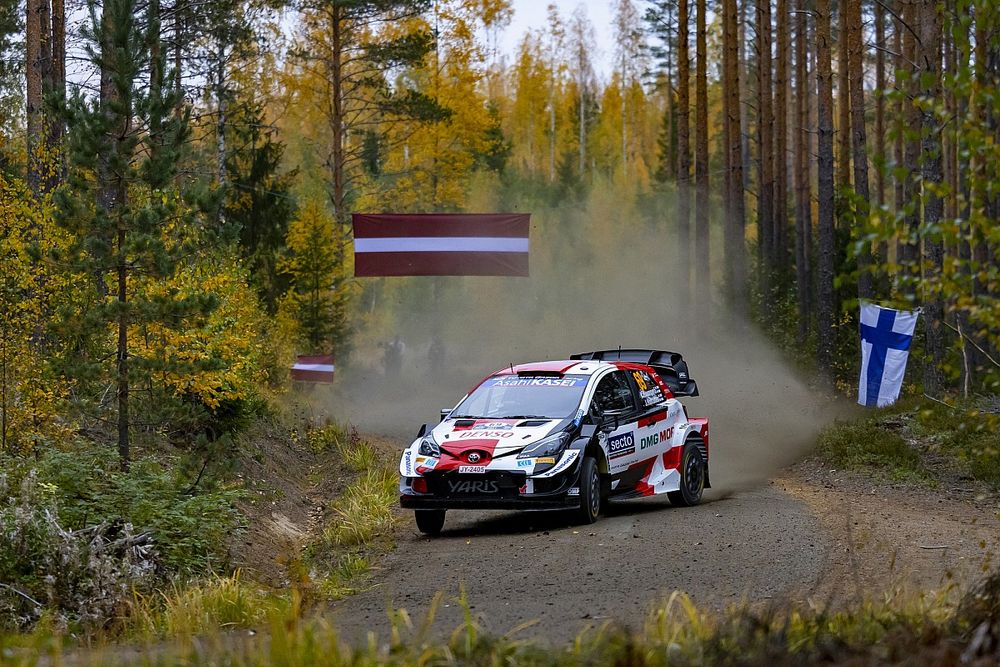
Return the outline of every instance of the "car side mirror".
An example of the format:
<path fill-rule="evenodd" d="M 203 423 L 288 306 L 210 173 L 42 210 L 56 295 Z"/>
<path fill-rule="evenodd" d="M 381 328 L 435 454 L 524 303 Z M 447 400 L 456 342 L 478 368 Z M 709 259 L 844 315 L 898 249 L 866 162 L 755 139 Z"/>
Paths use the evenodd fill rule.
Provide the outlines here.
<path fill-rule="evenodd" d="M 440 420 L 438 421 L 444 421 L 452 411 L 452 408 L 448 408 L 444 409 L 440 409 Z"/>
<path fill-rule="evenodd" d="M 617 416 L 613 416 L 603 420 L 601 423 L 600 429 L 602 432 L 610 434 L 611 433 L 619 428 L 619 420 Z"/>

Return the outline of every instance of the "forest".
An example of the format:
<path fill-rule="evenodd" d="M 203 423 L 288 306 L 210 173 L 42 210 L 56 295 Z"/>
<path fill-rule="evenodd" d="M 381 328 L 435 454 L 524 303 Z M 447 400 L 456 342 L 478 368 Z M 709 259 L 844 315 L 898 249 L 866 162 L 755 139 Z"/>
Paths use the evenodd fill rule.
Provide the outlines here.
<path fill-rule="evenodd" d="M 761 332 L 821 390 L 851 397 L 857 382 L 859 304 L 866 301 L 921 312 L 904 392 L 941 401 L 998 394 L 1000 366 L 1000 8 L 993 0 L 600 0 L 579 2 L 571 12 L 551 3 L 546 22 L 523 33 L 511 54 L 498 46 L 515 12 L 510 0 L 0 0 L 0 527 L 10 528 L 1 549 L 0 627 L 29 629 L 51 608 L 59 625 L 106 628 L 127 601 L 130 582 L 202 575 L 220 568 L 239 490 L 230 481 L 242 435 L 295 392 L 288 373 L 297 354 L 334 354 L 339 368 L 379 365 L 380 347 L 431 299 L 501 299 L 504 287 L 479 283 L 354 279 L 351 213 L 538 211 L 532 231 L 551 241 L 531 259 L 535 268 L 554 261 L 558 238 L 587 257 L 641 235 L 672 258 L 670 299 L 707 330 L 731 319 Z M 588 8 L 598 1 L 612 5 L 613 52 L 599 56 Z M 73 562 L 46 584 L 42 576 L 59 558 Z M 101 533 L 101 575 L 87 553 Z M 143 548 L 159 539 L 156 558 L 121 549 Z"/>

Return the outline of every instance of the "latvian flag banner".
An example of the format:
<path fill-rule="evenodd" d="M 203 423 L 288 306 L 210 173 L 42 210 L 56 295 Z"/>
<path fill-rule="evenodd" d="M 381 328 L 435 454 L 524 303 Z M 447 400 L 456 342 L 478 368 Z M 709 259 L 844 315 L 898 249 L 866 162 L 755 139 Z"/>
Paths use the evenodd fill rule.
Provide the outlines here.
<path fill-rule="evenodd" d="M 353 214 L 353 223 L 355 250 L 355 275 L 359 277 L 390 276 L 529 276 L 529 214 Z"/>
<path fill-rule="evenodd" d="M 333 355 L 305 356 L 299 355 L 291 370 L 291 376 L 294 381 L 321 383 L 328 383 L 333 382 L 335 368 Z"/>
<path fill-rule="evenodd" d="M 861 303 L 860 324 L 862 360 L 859 387 L 858 403 L 867 407 L 881 407 L 893 404 L 898 398 L 904 377 L 909 351 L 919 312 L 901 311 L 885 308 L 873 304 Z"/>

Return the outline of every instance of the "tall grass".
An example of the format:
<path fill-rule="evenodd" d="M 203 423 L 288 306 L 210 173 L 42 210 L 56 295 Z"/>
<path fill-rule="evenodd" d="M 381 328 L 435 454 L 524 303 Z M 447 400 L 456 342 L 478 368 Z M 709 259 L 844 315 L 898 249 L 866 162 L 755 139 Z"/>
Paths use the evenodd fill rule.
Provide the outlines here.
<path fill-rule="evenodd" d="M 307 550 L 307 558 L 319 574 L 318 589 L 323 596 L 334 598 L 342 597 L 355 591 L 370 571 L 372 559 L 391 549 L 393 545 L 393 533 L 397 521 L 396 504 L 398 496 L 398 484 L 394 461 L 390 461 L 369 442 L 361 439 L 355 431 L 348 432 L 336 427 L 326 427 L 310 437 L 317 442 L 326 442 L 325 446 L 335 450 L 341 463 L 358 475 L 327 510 L 327 522 L 318 539 Z"/>
<path fill-rule="evenodd" d="M 138 659 L 133 652 L 124 658 L 104 651 L 74 658 L 76 664 L 215 665 L 314 665 L 318 667 L 393 665 L 435 666 L 496 665 L 541 666 L 582 665 L 659 666 L 678 665 L 794 665 L 829 664 L 878 665 L 897 662 L 913 665 L 966 664 L 995 664 L 1000 655 L 1000 573 L 995 573 L 955 607 L 947 604 L 947 596 L 896 596 L 834 612 L 803 605 L 754 611 L 744 605 L 716 615 L 697 608 L 686 594 L 674 593 L 649 615 L 642 630 L 634 633 L 609 623 L 583 631 L 572 641 L 559 646 L 514 638 L 517 629 L 503 636 L 484 634 L 464 594 L 456 601 L 465 611 L 464 621 L 446 638 L 437 637 L 430 631 L 441 596 L 434 599 L 428 617 L 415 624 L 405 610 L 390 611 L 391 629 L 388 637 L 369 636 L 368 641 L 352 646 L 342 641 L 335 627 L 326 618 L 303 620 L 294 609 L 270 612 L 261 633 L 252 637 L 217 632 L 208 636 L 188 637 L 175 644 L 158 646 Z M 31 664 L 24 653 L 21 661 L 5 661 L 11 664 Z M 61 662 L 57 651 L 51 662 Z"/>
<path fill-rule="evenodd" d="M 239 571 L 230 576 L 216 576 L 189 586 L 174 585 L 171 589 L 159 592 L 154 596 L 143 596 L 135 592 L 131 616 L 127 620 L 127 634 L 147 639 L 191 637 L 218 629 L 223 630 L 254 627 L 262 624 L 271 613 L 297 614 L 298 601 L 294 592 L 290 597 L 276 595 L 242 579 Z"/>

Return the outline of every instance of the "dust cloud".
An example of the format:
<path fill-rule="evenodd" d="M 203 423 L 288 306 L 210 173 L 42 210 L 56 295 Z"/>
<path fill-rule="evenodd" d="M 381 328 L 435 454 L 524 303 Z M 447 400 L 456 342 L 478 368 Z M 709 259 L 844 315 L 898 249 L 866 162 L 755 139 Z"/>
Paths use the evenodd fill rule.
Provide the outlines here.
<path fill-rule="evenodd" d="M 758 483 L 812 448 L 819 429 L 840 410 L 830 398 L 815 394 L 758 332 L 727 314 L 717 297 L 708 317 L 698 304 L 685 303 L 677 287 L 683 266 L 677 244 L 672 203 L 629 204 L 610 187 L 596 188 L 582 206 L 555 208 L 506 206 L 506 210 L 531 210 L 531 278 L 426 278 L 377 280 L 366 283 L 358 304 L 368 314 L 355 337 L 355 350 L 349 362 L 340 366 L 337 384 L 312 394 L 333 419 L 350 422 L 362 431 L 386 435 L 406 446 L 422 423 L 436 423 L 440 409 L 455 405 L 465 392 L 487 374 L 511 363 L 567 358 L 571 353 L 622 346 L 672 350 L 683 354 L 702 395 L 684 400 L 690 415 L 710 417 L 710 470 L 716 495 Z M 398 335 L 405 346 L 399 375 L 387 379 L 383 363 L 384 345 Z M 692 268 L 692 281 L 722 282 L 722 266 Z M 436 335 L 443 344 L 445 363 L 442 369 L 432 369 L 430 345 Z M 722 246 L 713 229 L 712 250 Z"/>

